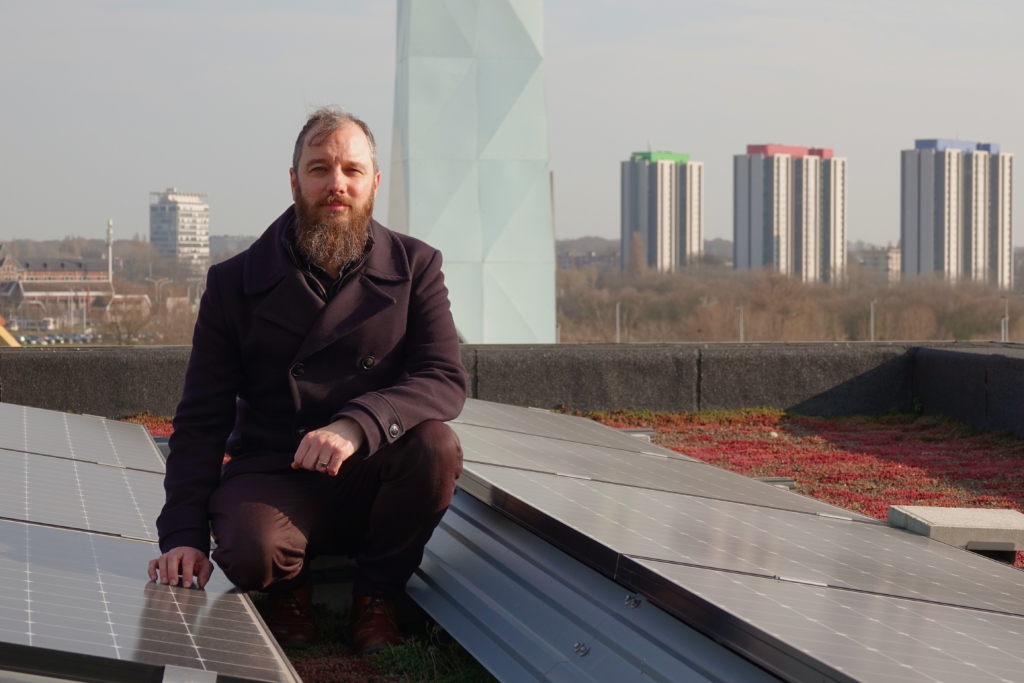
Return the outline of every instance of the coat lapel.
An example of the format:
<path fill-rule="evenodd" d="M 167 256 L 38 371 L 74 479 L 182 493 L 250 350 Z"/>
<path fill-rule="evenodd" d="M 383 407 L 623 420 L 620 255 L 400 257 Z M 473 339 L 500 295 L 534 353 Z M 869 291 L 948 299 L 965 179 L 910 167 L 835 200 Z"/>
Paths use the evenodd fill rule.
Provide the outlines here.
<path fill-rule="evenodd" d="M 254 314 L 278 325 L 304 338 L 324 307 L 324 303 L 308 286 L 303 276 L 290 260 L 282 245 L 284 232 L 294 220 L 294 206 L 291 206 L 279 217 L 248 250 L 244 266 L 243 282 L 246 294 L 253 295 L 274 288 L 257 306 Z"/>
<path fill-rule="evenodd" d="M 254 314 L 279 325 L 301 337 L 306 337 L 325 307 L 324 302 L 310 289 L 303 276 L 296 268 L 287 274 L 257 307 Z"/>
<path fill-rule="evenodd" d="M 356 280 L 345 284 L 338 293 L 324 308 L 307 335 L 294 360 L 299 361 L 321 350 L 350 333 L 384 310 L 394 305 L 397 301 L 385 293 L 364 275 L 358 275 Z"/>

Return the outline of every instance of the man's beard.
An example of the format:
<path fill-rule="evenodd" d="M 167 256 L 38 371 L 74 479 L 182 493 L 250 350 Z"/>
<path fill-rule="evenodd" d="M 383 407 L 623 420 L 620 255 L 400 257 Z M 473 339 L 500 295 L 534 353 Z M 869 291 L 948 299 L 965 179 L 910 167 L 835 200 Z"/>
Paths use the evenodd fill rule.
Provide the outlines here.
<path fill-rule="evenodd" d="M 374 198 L 371 194 L 364 206 L 354 205 L 348 198 L 337 195 L 328 196 L 314 207 L 307 202 L 301 190 L 297 186 L 296 199 L 296 246 L 311 262 L 331 273 L 338 271 L 362 257 L 369 237 L 369 223 L 373 212 Z M 323 219 L 317 219 L 316 210 L 326 205 L 339 203 L 349 207 L 348 212 L 340 212 Z"/>

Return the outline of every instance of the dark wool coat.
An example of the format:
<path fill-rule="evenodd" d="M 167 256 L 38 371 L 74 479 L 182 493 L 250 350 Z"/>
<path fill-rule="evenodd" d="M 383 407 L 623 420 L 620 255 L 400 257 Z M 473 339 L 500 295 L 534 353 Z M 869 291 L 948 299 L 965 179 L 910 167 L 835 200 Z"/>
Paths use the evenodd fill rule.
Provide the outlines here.
<path fill-rule="evenodd" d="M 292 206 L 247 251 L 210 268 L 197 319 L 183 393 L 174 420 L 165 480 L 166 503 L 157 521 L 161 550 L 187 545 L 209 552 L 207 501 L 223 477 L 254 471 L 288 471 L 303 434 L 346 416 L 355 420 L 366 433 L 366 445 L 354 457 L 370 457 L 383 445 L 399 439 L 408 430 L 426 420 L 450 420 L 459 414 L 466 398 L 466 375 L 441 269 L 441 253 L 416 239 L 390 231 L 375 221 L 371 222 L 372 247 L 361 263 L 346 273 L 340 291 L 326 304 L 312 289 L 285 249 L 284 231 L 295 221 Z M 232 457 L 221 472 L 225 452 Z"/>

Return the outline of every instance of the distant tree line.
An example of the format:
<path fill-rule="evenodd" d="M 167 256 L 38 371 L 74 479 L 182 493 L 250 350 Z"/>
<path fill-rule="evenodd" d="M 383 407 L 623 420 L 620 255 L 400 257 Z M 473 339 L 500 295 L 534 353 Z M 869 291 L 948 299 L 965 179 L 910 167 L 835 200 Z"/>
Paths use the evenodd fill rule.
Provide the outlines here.
<path fill-rule="evenodd" d="M 613 342 L 615 338 L 615 304 L 620 303 L 621 340 L 625 342 L 738 341 L 740 308 L 743 309 L 745 341 L 853 341 L 870 339 L 870 302 L 875 301 L 875 339 L 898 341 L 951 340 L 999 340 L 1006 293 L 989 286 L 965 283 L 952 287 L 939 280 L 923 279 L 888 287 L 853 264 L 846 284 L 836 287 L 826 284 L 808 285 L 770 271 L 738 271 L 706 264 L 671 275 L 652 273 L 641 260 L 631 261 L 627 271 L 590 268 L 557 272 L 557 315 L 562 342 Z M 1010 340 L 1024 341 L 1024 300 L 1019 293 L 1010 293 Z"/>

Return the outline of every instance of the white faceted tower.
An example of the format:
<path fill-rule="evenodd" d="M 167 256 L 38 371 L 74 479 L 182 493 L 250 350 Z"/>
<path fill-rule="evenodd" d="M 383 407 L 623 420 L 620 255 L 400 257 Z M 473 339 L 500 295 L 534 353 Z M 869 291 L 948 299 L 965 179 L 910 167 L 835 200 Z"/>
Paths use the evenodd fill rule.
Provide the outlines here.
<path fill-rule="evenodd" d="M 471 343 L 553 343 L 555 339 L 555 265 L 543 69 L 543 0 L 398 0 L 398 28 L 394 127 L 388 227 L 411 235 L 441 250 L 455 322 L 464 341 Z"/>

